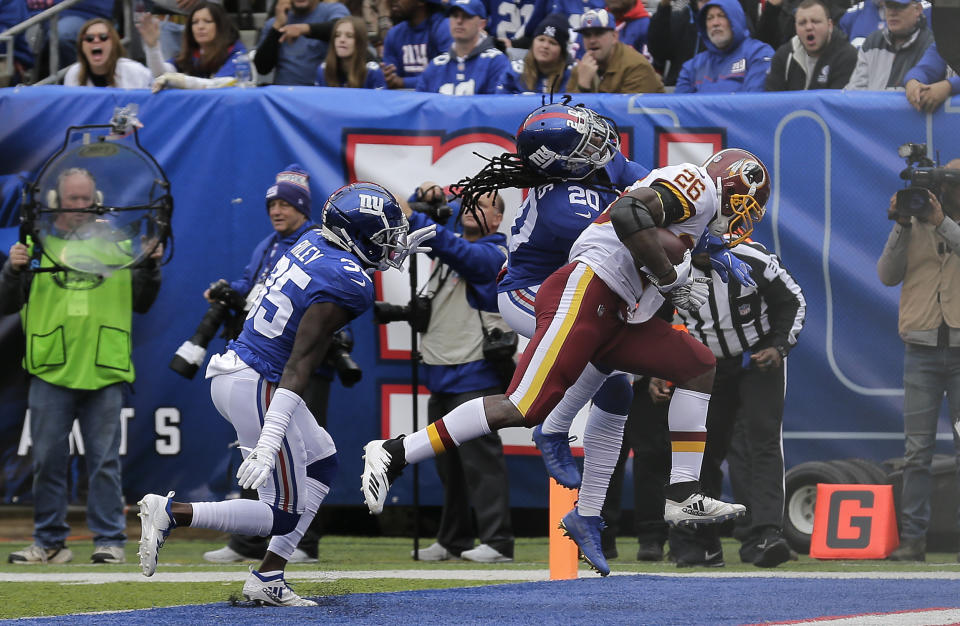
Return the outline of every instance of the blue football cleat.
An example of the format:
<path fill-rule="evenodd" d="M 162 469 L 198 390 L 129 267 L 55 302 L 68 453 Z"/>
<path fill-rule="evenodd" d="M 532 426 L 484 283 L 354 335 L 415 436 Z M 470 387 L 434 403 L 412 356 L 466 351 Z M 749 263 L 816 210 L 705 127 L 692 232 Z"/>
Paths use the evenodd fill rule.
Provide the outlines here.
<path fill-rule="evenodd" d="M 601 532 L 605 526 L 602 516 L 581 516 L 575 508 L 563 517 L 559 525 L 564 534 L 577 544 L 581 559 L 602 576 L 606 576 L 610 573 L 610 569 L 602 550 L 601 543 Z"/>
<path fill-rule="evenodd" d="M 533 430 L 533 440 L 536 446 L 540 450 L 548 475 L 553 478 L 561 485 L 570 489 L 578 489 L 581 484 L 581 476 L 574 459 L 569 445 L 570 441 L 566 433 L 554 434 L 542 433 L 542 425 L 537 425 Z"/>

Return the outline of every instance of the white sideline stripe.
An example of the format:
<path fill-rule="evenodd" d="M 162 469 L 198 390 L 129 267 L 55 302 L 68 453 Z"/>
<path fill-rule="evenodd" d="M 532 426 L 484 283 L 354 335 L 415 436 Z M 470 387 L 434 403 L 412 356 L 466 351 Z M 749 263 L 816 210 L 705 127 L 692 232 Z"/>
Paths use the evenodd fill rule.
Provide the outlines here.
<path fill-rule="evenodd" d="M 874 614 L 855 615 L 835 618 L 824 617 L 809 621 L 800 621 L 780 622 L 792 626 L 821 626 L 825 625 L 836 626 L 937 626 L 960 623 L 960 609 L 931 609 L 924 610 Z"/>
<path fill-rule="evenodd" d="M 288 580 L 328 582 L 345 579 L 369 579 L 378 578 L 399 579 L 532 582 L 549 580 L 549 570 L 454 570 L 439 569 L 435 570 L 367 570 L 345 571 L 287 571 Z M 209 572 L 159 572 L 148 578 L 139 573 L 124 572 L 110 573 L 89 572 L 85 573 L 0 573 L 0 582 L 10 583 L 23 582 L 47 582 L 75 584 L 99 584 L 121 582 L 225 582 L 244 581 L 249 574 L 244 571 L 213 571 Z M 644 576 L 674 578 L 696 578 L 727 579 L 742 578 L 818 579 L 960 580 L 960 571 L 938 572 L 785 572 L 692 572 L 688 573 L 612 572 L 616 576 Z M 579 573 L 579 578 L 595 578 L 599 575 L 582 569 Z"/>

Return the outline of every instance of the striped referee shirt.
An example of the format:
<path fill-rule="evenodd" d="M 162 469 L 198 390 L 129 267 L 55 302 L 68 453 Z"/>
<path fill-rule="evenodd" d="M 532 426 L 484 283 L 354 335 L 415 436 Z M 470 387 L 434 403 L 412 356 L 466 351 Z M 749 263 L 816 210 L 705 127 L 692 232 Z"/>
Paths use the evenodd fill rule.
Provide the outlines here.
<path fill-rule="evenodd" d="M 707 272 L 694 268 L 694 277 L 706 276 L 711 278 L 708 302 L 695 312 L 677 310 L 691 334 L 707 346 L 717 358 L 737 357 L 744 352 L 776 346 L 784 356 L 796 343 L 798 335 L 804 324 L 806 304 L 801 288 L 776 256 L 758 242 L 736 244 L 731 250 L 736 256 L 750 265 L 752 276 L 758 287 L 741 286 L 733 277 L 725 284 L 714 271 Z"/>

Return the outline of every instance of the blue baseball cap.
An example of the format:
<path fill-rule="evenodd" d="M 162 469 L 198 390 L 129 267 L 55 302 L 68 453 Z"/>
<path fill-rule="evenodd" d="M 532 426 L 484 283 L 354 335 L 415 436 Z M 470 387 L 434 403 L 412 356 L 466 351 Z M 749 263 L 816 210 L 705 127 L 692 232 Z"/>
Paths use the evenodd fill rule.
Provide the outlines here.
<path fill-rule="evenodd" d="M 607 11 L 603 9 L 591 9 L 584 12 L 581 18 L 580 25 L 574 32 L 582 32 L 588 30 L 615 30 L 616 26 L 613 16 Z"/>
<path fill-rule="evenodd" d="M 486 19 L 487 17 L 487 13 L 486 8 L 482 0 L 451 0 L 447 7 L 447 11 L 448 16 L 454 9 L 460 9 L 469 15 Z"/>

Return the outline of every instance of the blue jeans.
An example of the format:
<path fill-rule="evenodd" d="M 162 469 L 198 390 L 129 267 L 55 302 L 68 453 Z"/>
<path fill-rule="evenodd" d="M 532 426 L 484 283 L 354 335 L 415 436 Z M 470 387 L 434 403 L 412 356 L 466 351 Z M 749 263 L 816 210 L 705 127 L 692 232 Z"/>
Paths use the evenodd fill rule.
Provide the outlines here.
<path fill-rule="evenodd" d="M 87 506 L 87 522 L 97 546 L 123 546 L 126 540 L 119 450 L 121 435 L 120 414 L 123 402 L 122 384 L 113 384 L 98 390 L 74 390 L 50 384 L 34 376 L 29 388 L 30 432 L 32 442 L 35 542 L 42 547 L 52 547 L 63 543 L 67 538 L 70 528 L 66 521 L 68 501 L 67 477 L 70 458 L 69 437 L 74 419 L 78 420 L 83 440 L 89 483 Z"/>
<path fill-rule="evenodd" d="M 933 482 L 931 471 L 939 415 L 945 393 L 947 397 L 955 449 L 960 453 L 960 440 L 955 427 L 960 418 L 960 348 L 943 348 L 906 344 L 904 366 L 904 406 L 905 462 L 903 474 L 903 491 L 901 500 L 902 518 L 901 535 L 905 538 L 918 538 L 926 536 L 931 514 L 930 502 Z"/>

